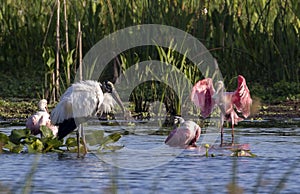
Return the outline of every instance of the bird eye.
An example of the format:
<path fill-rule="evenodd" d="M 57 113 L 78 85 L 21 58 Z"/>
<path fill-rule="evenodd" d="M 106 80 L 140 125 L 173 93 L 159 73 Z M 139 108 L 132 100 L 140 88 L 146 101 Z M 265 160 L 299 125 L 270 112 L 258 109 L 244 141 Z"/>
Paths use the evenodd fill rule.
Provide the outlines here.
<path fill-rule="evenodd" d="M 103 84 L 106 91 L 107 92 L 111 93 L 112 91 L 112 86 L 110 82 L 109 81 L 105 81 L 104 84 Z"/>

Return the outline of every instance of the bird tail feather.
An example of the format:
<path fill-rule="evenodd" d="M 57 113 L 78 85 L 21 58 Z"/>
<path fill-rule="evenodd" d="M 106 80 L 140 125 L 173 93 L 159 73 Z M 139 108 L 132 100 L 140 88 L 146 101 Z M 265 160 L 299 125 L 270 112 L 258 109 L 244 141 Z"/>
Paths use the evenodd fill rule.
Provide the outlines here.
<path fill-rule="evenodd" d="M 73 131 L 77 128 L 77 126 L 75 122 L 75 119 L 74 118 L 70 118 L 70 119 L 65 120 L 61 123 L 59 125 L 58 133 L 57 135 L 58 139 L 62 139 L 63 138 Z"/>

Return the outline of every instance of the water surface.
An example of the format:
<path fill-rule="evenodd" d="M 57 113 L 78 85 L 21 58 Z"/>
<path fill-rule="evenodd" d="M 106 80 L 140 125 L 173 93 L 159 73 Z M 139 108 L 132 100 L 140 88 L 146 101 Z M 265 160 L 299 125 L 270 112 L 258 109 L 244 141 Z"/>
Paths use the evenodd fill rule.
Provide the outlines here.
<path fill-rule="evenodd" d="M 276 190 L 282 193 L 299 193 L 300 177 L 300 137 L 300 128 L 296 127 L 282 128 L 236 128 L 236 142 L 244 144 L 250 144 L 251 151 L 258 157 L 230 157 L 230 150 L 222 151 L 211 149 L 209 153 L 215 153 L 216 157 L 206 158 L 203 151 L 188 150 L 173 152 L 163 144 L 165 136 L 161 135 L 151 135 L 143 133 L 153 128 L 146 125 L 139 128 L 139 133 L 132 133 L 123 136 L 117 144 L 124 145 L 124 148 L 116 152 L 107 152 L 101 155 L 94 153 L 87 154 L 85 158 L 77 158 L 75 153 L 59 154 L 55 153 L 39 154 L 0 154 L 0 191 L 15 193 L 113 193 L 227 193 L 232 183 L 247 193 L 271 193 Z M 97 130 L 118 131 L 120 126 L 86 126 L 87 131 Z M 225 141 L 231 141 L 230 129 L 226 129 Z M 0 128 L 0 131 L 10 134 L 10 130 L 18 127 Z M 211 134 L 202 134 L 199 143 L 200 145 L 205 136 Z M 216 146 L 220 143 L 218 138 L 214 145 Z"/>

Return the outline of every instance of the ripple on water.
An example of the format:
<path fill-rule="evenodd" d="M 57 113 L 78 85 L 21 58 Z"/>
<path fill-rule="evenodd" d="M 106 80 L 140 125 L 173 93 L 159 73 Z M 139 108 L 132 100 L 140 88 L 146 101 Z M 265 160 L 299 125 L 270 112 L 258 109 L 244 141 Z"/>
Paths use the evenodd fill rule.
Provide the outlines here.
<path fill-rule="evenodd" d="M 75 154 L 69 154 L 59 155 L 55 153 L 39 154 L 0 154 L 0 190 L 10 190 L 14 193 L 21 193 L 28 184 L 30 193 L 108 193 L 116 192 L 121 193 L 139 193 L 144 192 L 171 193 L 227 193 L 227 187 L 233 180 L 247 193 L 253 193 L 257 187 L 257 193 L 271 193 L 281 181 L 285 180 L 283 186 L 282 193 L 297 193 L 300 185 L 300 147 L 299 128 L 281 129 L 285 131 L 296 131 L 296 135 L 282 135 L 279 128 L 266 129 L 262 128 L 237 128 L 236 133 L 236 142 L 241 143 L 248 143 L 252 152 L 258 156 L 254 158 L 235 158 L 223 155 L 207 158 L 202 154 L 191 151 L 182 151 L 167 163 L 159 164 L 159 160 L 153 161 L 157 163 L 155 167 L 142 170 L 134 170 L 134 164 L 141 162 L 133 155 L 127 155 L 131 160 L 135 160 L 131 169 L 118 168 L 100 159 L 95 155 L 90 153 L 83 159 L 78 159 Z M 163 144 L 165 136 L 153 135 L 132 134 L 123 136 L 119 143 L 136 150 L 150 150 Z M 230 129 L 225 129 L 225 141 L 231 141 Z M 157 152 L 157 157 L 166 154 L 166 148 L 165 153 Z M 109 153 L 105 155 L 113 157 L 116 153 Z M 98 130 L 102 126 L 98 126 L 92 130 Z M 121 150 L 119 154 L 127 154 Z M 215 144 L 218 145 L 219 139 Z"/>

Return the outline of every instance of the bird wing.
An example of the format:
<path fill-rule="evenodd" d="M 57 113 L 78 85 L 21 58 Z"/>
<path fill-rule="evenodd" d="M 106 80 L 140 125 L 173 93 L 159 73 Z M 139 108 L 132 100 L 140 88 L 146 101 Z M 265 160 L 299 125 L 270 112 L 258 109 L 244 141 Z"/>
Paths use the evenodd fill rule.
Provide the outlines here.
<path fill-rule="evenodd" d="M 38 111 L 40 112 L 36 113 L 40 115 L 39 124 L 42 125 L 46 125 L 46 123 L 50 120 L 50 116 L 48 112 L 46 111 Z"/>
<path fill-rule="evenodd" d="M 184 148 L 189 145 L 189 144 L 192 139 L 191 135 L 192 135 L 190 130 L 185 126 L 180 126 L 172 131 L 165 141 L 166 144 L 173 147 L 180 147 Z"/>
<path fill-rule="evenodd" d="M 28 118 L 26 122 L 26 126 L 28 129 L 35 130 L 39 129 L 38 123 L 39 123 L 40 116 L 36 115 L 38 114 L 33 114 L 35 115 L 32 115 Z"/>
<path fill-rule="evenodd" d="M 191 94 L 191 99 L 197 107 L 199 107 L 201 111 L 201 115 L 205 118 L 209 116 L 211 113 L 213 109 L 215 103 L 212 97 L 214 95 L 215 91 L 215 90 L 212 83 L 212 79 L 211 78 L 207 78 L 199 81 L 193 86 Z"/>
<path fill-rule="evenodd" d="M 62 123 L 66 120 L 73 118 L 73 119 L 80 118 L 87 118 L 95 115 L 103 101 L 103 93 L 98 82 L 89 80 L 72 84 L 62 96 L 60 101 L 55 108 L 51 111 L 51 119 L 54 124 Z"/>
<path fill-rule="evenodd" d="M 199 139 L 201 132 L 201 128 L 195 122 L 191 121 L 185 121 L 181 126 L 176 128 L 172 131 L 171 132 L 167 138 L 166 137 L 165 143 L 170 146 L 175 147 L 187 148 L 187 146 L 192 145 L 196 145 L 197 140 Z"/>
<path fill-rule="evenodd" d="M 32 131 L 32 134 L 36 135 L 36 134 L 40 133 L 40 126 L 45 125 L 46 125 L 47 122 L 50 121 L 49 118 L 49 114 L 45 111 L 39 111 L 29 117 L 26 122 L 26 127 Z"/>
<path fill-rule="evenodd" d="M 190 121 L 186 121 L 185 123 L 184 121 L 183 127 L 186 127 L 184 128 L 190 132 L 185 132 L 187 136 L 186 136 L 187 138 L 185 144 L 188 145 L 193 145 L 197 142 L 199 138 L 201 133 L 201 129 L 200 126 L 195 123 L 196 122 Z"/>
<path fill-rule="evenodd" d="M 247 87 L 245 78 L 243 76 L 239 75 L 238 78 L 238 86 L 236 90 L 233 94 L 232 98 L 232 102 L 235 106 L 236 110 L 241 113 L 246 119 L 250 114 L 250 108 L 252 104 L 252 100 L 249 89 Z"/>
<path fill-rule="evenodd" d="M 169 144 L 170 139 L 174 136 L 175 133 L 176 135 L 177 129 L 178 128 L 176 128 L 172 130 L 168 136 L 165 141 L 166 144 Z"/>

